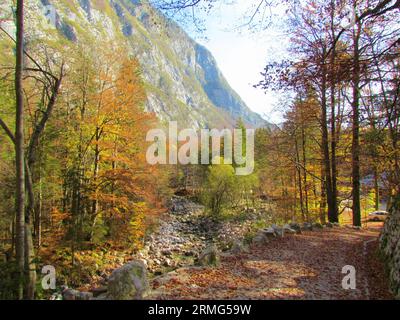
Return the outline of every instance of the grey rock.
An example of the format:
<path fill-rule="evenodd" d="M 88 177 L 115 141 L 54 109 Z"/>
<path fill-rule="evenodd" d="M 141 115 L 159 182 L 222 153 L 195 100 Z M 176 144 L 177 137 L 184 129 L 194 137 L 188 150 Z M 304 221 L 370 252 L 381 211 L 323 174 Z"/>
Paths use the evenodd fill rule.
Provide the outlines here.
<path fill-rule="evenodd" d="M 294 229 L 297 234 L 301 234 L 301 228 L 300 224 L 292 222 L 292 223 L 289 224 L 289 226 L 293 231 Z"/>
<path fill-rule="evenodd" d="M 319 229 L 319 230 L 323 229 L 323 225 L 320 223 L 313 223 L 312 226 L 314 229 Z"/>
<path fill-rule="evenodd" d="M 118 269 L 114 270 L 111 275 L 108 282 L 108 290 L 107 295 L 108 299 L 113 300 L 140 300 L 148 293 L 149 287 L 147 275 L 147 271 L 145 265 L 140 261 L 132 261 Z"/>
<path fill-rule="evenodd" d="M 77 290 L 72 289 L 65 287 L 64 287 L 62 291 L 62 294 L 63 300 L 90 300 L 93 298 L 93 294 L 90 292 L 81 292 Z"/>
<path fill-rule="evenodd" d="M 196 255 L 197 254 L 193 251 L 185 251 L 184 255 L 187 257 L 191 257 Z"/>
<path fill-rule="evenodd" d="M 389 272 L 389 277 L 390 287 L 392 291 L 396 298 L 400 300 L 400 208 L 398 203 L 396 208 L 396 205 L 392 209 L 386 221 L 383 229 L 379 239 L 380 251 L 385 259 L 385 263 L 387 268 Z M 396 200 L 400 203 L 400 198 Z"/>
<path fill-rule="evenodd" d="M 61 293 L 54 293 L 50 296 L 49 300 L 63 300 L 63 297 Z"/>
<path fill-rule="evenodd" d="M 304 224 L 303 222 L 302 229 L 302 230 L 307 231 L 313 231 L 313 225 L 310 223 L 305 222 Z"/>
<path fill-rule="evenodd" d="M 281 238 L 284 237 L 284 230 L 283 228 L 276 225 L 272 225 L 271 227 L 273 230 L 276 236 Z"/>
<path fill-rule="evenodd" d="M 161 265 L 161 261 L 157 259 L 155 259 L 152 261 L 154 263 L 152 264 Z"/>
<path fill-rule="evenodd" d="M 91 290 L 91 292 L 93 295 L 93 297 L 98 297 L 103 294 L 107 293 L 107 286 L 100 286 L 102 287 L 95 288 Z"/>
<path fill-rule="evenodd" d="M 103 293 L 93 298 L 92 300 L 101 300 L 105 301 L 103 300 L 108 300 L 108 295 L 107 293 Z"/>
<path fill-rule="evenodd" d="M 220 262 L 220 259 L 219 252 L 215 244 L 211 244 L 201 253 L 198 260 L 198 264 L 201 266 L 218 266 Z"/>
<path fill-rule="evenodd" d="M 171 267 L 173 266 L 173 262 L 169 259 L 167 259 L 169 258 L 165 259 L 163 265 L 166 267 Z"/>
<path fill-rule="evenodd" d="M 171 250 L 170 250 L 166 249 L 168 250 L 163 250 L 162 253 L 164 256 L 171 256 L 172 254 Z"/>
<path fill-rule="evenodd" d="M 268 238 L 266 239 L 271 239 L 276 237 L 278 236 L 277 233 L 277 229 L 274 228 L 274 227 L 270 227 L 262 230 L 260 231 Z"/>
<path fill-rule="evenodd" d="M 252 243 L 257 245 L 266 243 L 267 241 L 268 243 L 268 240 L 266 236 L 261 232 L 260 232 L 252 239 Z"/>
<path fill-rule="evenodd" d="M 234 254 L 240 254 L 244 252 L 248 252 L 248 250 L 247 246 L 244 245 L 242 241 L 238 240 L 236 241 L 235 241 L 230 251 Z"/>
<path fill-rule="evenodd" d="M 269 242 L 270 238 L 275 238 L 276 236 L 274 230 L 271 228 L 267 228 L 269 229 L 264 229 L 260 230 L 252 240 L 253 244 L 264 244 Z"/>
<path fill-rule="evenodd" d="M 295 234 L 297 233 L 297 229 L 295 229 L 293 228 L 288 224 L 287 224 L 282 227 L 282 228 L 285 234 L 286 233 L 291 234 Z M 298 228 L 299 231 L 301 229 L 299 228 Z"/>

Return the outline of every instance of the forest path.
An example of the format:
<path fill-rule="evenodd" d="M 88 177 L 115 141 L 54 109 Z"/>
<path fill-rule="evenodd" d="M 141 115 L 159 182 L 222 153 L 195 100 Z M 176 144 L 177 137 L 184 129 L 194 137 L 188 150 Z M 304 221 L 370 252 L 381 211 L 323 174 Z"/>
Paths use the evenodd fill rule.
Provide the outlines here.
<path fill-rule="evenodd" d="M 360 230 L 343 227 L 327 228 L 320 231 L 305 232 L 297 235 L 288 235 L 281 239 L 273 240 L 264 245 L 251 246 L 249 252 L 238 255 L 224 255 L 221 259 L 221 265 L 216 268 L 192 268 L 180 269 L 159 280 L 153 282 L 154 293 L 151 298 L 166 299 L 342 299 L 392 299 L 384 272 L 384 267 L 377 255 L 378 240 L 380 225 Z M 342 268 L 347 265 L 354 266 L 356 270 L 356 290 L 343 290 L 342 281 L 346 274 L 342 274 Z"/>

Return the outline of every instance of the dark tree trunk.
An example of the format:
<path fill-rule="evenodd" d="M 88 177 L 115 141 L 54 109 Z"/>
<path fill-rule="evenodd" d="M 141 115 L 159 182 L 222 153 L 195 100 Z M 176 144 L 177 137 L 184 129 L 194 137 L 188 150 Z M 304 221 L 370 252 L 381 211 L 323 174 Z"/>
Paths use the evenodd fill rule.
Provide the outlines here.
<path fill-rule="evenodd" d="M 298 184 L 299 196 L 301 212 L 303 221 L 306 221 L 306 216 L 304 204 L 304 198 L 303 191 L 302 178 L 301 169 L 299 164 L 300 162 L 300 157 L 298 143 L 297 139 L 296 134 L 294 134 L 295 146 L 296 155 L 296 159 L 295 164 L 296 162 L 295 169 L 296 172 L 295 177 L 295 185 L 297 180 Z"/>
<path fill-rule="evenodd" d="M 306 148 L 306 136 L 304 128 L 304 126 L 303 125 L 301 129 L 302 139 L 302 146 L 303 166 L 303 182 L 304 186 L 305 206 L 305 213 L 307 221 L 309 220 L 309 208 L 308 185 L 307 172 L 306 168 L 307 168 Z"/>
<path fill-rule="evenodd" d="M 337 189 L 337 174 L 336 151 L 337 146 L 336 135 L 336 120 L 335 103 L 336 105 L 335 96 L 335 83 L 336 79 L 335 72 L 335 61 L 336 49 L 334 45 L 331 55 L 331 62 L 330 60 L 331 68 L 331 102 L 330 100 L 331 108 L 331 164 L 332 186 L 332 203 L 333 207 L 332 210 L 333 216 L 333 220 L 338 221 L 338 212 Z M 335 35 L 334 30 L 332 30 L 333 36 Z"/>
<path fill-rule="evenodd" d="M 24 297 L 29 300 L 33 300 L 35 295 L 36 277 L 36 265 L 34 261 L 35 256 L 34 251 L 34 246 L 33 242 L 32 231 L 29 223 L 25 223 L 25 258 L 26 280 Z"/>
<path fill-rule="evenodd" d="M 97 221 L 99 204 L 98 197 L 98 178 L 100 162 L 100 150 L 99 145 L 101 133 L 101 129 L 100 128 L 96 128 L 95 140 L 94 161 L 93 177 L 94 191 L 94 198 L 92 202 L 91 215 L 91 220 L 92 218 L 91 224 L 90 239 L 93 240 L 94 233 L 94 229 Z"/>
<path fill-rule="evenodd" d="M 36 267 L 34 261 L 35 256 L 34 252 L 34 248 L 32 235 L 31 222 L 32 213 L 34 208 L 34 194 L 33 189 L 32 178 L 31 173 L 29 167 L 25 165 L 26 174 L 25 175 L 25 182 L 26 192 L 28 195 L 28 204 L 25 208 L 25 224 L 24 228 L 25 232 L 25 237 L 24 241 L 25 245 L 25 285 L 25 289 L 24 298 L 28 300 L 34 299 L 35 292 L 36 278 Z"/>
<path fill-rule="evenodd" d="M 325 176 L 325 186 L 326 196 L 328 208 L 328 218 L 329 222 L 333 223 L 338 222 L 338 217 L 335 215 L 334 206 L 335 208 L 334 201 L 332 190 L 331 162 L 330 160 L 329 143 L 328 125 L 327 116 L 327 102 L 326 91 L 327 87 L 326 72 L 326 67 L 325 64 L 322 68 L 321 99 L 321 103 L 322 113 L 321 111 L 322 141 L 323 157 Z"/>
<path fill-rule="evenodd" d="M 374 202 L 375 200 L 375 210 L 378 211 L 380 206 L 380 197 L 379 178 L 379 174 L 378 167 L 375 163 L 374 170 L 374 183 L 375 197 Z"/>
<path fill-rule="evenodd" d="M 325 224 L 326 222 L 326 197 L 325 182 L 323 181 L 321 181 L 321 185 L 320 204 L 320 220 L 321 224 Z M 322 166 L 322 177 L 324 177 L 324 171 Z"/>
<path fill-rule="evenodd" d="M 360 66 L 359 42 L 361 31 L 361 26 L 359 22 L 356 30 L 354 31 L 353 76 L 353 90 L 352 113 L 352 186 L 353 208 L 353 226 L 361 226 L 361 217 L 360 194 L 360 153 L 359 130 L 359 119 L 360 115 L 359 106 Z"/>
<path fill-rule="evenodd" d="M 331 178 L 332 188 L 331 193 L 332 200 L 331 216 L 332 214 L 331 222 L 338 222 L 338 212 L 337 189 L 337 174 L 336 151 L 337 146 L 336 135 L 336 116 L 335 107 L 336 101 L 335 97 L 336 81 L 336 71 L 335 67 L 336 59 L 336 43 L 334 43 L 330 54 L 330 77 L 331 81 L 330 86 L 330 94 L 331 116 L 331 124 L 330 128 L 331 138 Z M 335 1 L 331 1 L 331 33 L 332 39 L 336 38 L 334 21 L 335 17 L 335 10 L 336 8 Z"/>
<path fill-rule="evenodd" d="M 23 281 L 25 269 L 25 183 L 24 160 L 24 106 L 22 80 L 23 65 L 24 43 L 24 0 L 17 0 L 16 25 L 17 29 L 16 46 L 15 88 L 16 96 L 16 111 L 15 134 L 16 190 L 16 255 L 19 273 L 18 298 L 23 299 Z"/>

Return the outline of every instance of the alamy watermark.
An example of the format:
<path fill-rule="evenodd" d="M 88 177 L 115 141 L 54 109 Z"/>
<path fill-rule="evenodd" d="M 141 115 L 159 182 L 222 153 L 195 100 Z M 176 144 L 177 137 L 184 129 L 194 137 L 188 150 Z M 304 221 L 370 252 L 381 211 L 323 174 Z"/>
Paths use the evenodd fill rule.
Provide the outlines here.
<path fill-rule="evenodd" d="M 42 288 L 45 290 L 55 290 L 56 288 L 56 270 L 54 266 L 50 265 L 43 266 L 41 273 L 44 274 L 44 275 L 41 282 Z"/>
<path fill-rule="evenodd" d="M 358 17 L 357 14 L 357 8 L 353 6 L 348 4 L 349 5 L 345 5 L 345 6 L 342 10 L 343 17 L 341 21 L 340 26 L 344 29 L 349 29 L 354 28 L 357 22 Z"/>
<path fill-rule="evenodd" d="M 346 275 L 342 280 L 342 288 L 345 290 L 356 290 L 356 269 L 355 267 L 350 265 L 347 265 L 342 268 L 342 274 L 346 274 Z"/>
<path fill-rule="evenodd" d="M 235 171 L 237 175 L 250 175 L 254 170 L 254 149 L 255 129 L 224 129 L 220 130 L 216 129 L 201 129 L 199 133 L 194 129 L 184 129 L 178 132 L 178 123 L 174 121 L 169 123 L 168 133 L 161 129 L 153 129 L 148 132 L 146 138 L 146 142 L 154 142 L 148 149 L 146 155 L 146 159 L 149 164 L 154 165 L 159 164 L 164 165 L 168 164 L 175 165 L 179 163 L 183 165 L 194 164 L 201 164 L 206 165 L 210 164 L 217 165 L 225 164 L 236 165 Z M 220 153 L 223 146 L 223 154 Z M 179 147 L 179 142 L 183 143 Z"/>

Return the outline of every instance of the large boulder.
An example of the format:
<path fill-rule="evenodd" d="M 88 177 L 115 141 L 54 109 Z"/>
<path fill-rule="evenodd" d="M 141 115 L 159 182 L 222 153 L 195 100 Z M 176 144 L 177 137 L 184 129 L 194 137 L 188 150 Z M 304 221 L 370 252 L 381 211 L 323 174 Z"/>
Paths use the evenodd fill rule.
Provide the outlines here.
<path fill-rule="evenodd" d="M 288 224 L 285 224 L 283 227 L 283 229 L 284 233 L 293 234 L 300 233 L 301 231 L 301 230 L 300 226 L 296 224 L 297 225 L 293 225 L 294 227 L 293 229 L 292 226 Z"/>
<path fill-rule="evenodd" d="M 296 233 L 300 234 L 301 232 L 301 225 L 299 223 L 293 222 L 289 224 L 289 226 L 291 229 L 296 231 Z"/>
<path fill-rule="evenodd" d="M 272 225 L 271 227 L 276 236 L 281 238 L 284 237 L 284 230 L 283 228 L 276 225 Z"/>
<path fill-rule="evenodd" d="M 252 239 L 253 244 L 263 244 L 267 243 L 272 239 L 277 237 L 277 235 L 275 230 L 273 227 L 269 227 L 269 228 L 259 230 L 255 237 Z"/>
<path fill-rule="evenodd" d="M 62 288 L 62 299 L 65 300 L 90 300 L 93 298 L 93 294 L 89 292 L 82 292 L 77 290 L 71 289 L 65 286 L 63 287 Z"/>
<path fill-rule="evenodd" d="M 133 261 L 127 264 L 126 264 L 120 268 L 113 271 L 108 281 L 107 298 L 111 300 L 141 300 L 147 293 L 149 289 L 149 286 L 146 267 L 142 261 Z"/>
<path fill-rule="evenodd" d="M 263 229 L 262 232 L 267 238 L 268 239 L 275 238 L 277 235 L 275 230 L 274 227 L 268 227 L 270 228 Z"/>
<path fill-rule="evenodd" d="M 231 249 L 231 253 L 234 254 L 240 254 L 246 252 L 248 252 L 248 250 L 247 246 L 244 245 L 242 241 L 238 240 L 236 240 L 233 244 Z"/>
<path fill-rule="evenodd" d="M 264 232 L 261 229 L 252 240 L 252 243 L 256 245 L 259 245 L 264 244 L 268 242 L 268 239 Z"/>
<path fill-rule="evenodd" d="M 218 266 L 220 262 L 220 257 L 219 252 L 215 244 L 210 244 L 200 255 L 198 259 L 198 264 L 201 266 Z"/>
<path fill-rule="evenodd" d="M 385 223 L 384 227 L 380 236 L 380 250 L 385 259 L 386 264 L 389 274 L 390 286 L 393 292 L 397 299 L 400 299 L 400 197 L 396 203 L 397 205 L 393 206 L 388 218 Z"/>
<path fill-rule="evenodd" d="M 312 224 L 313 229 L 317 229 L 322 230 L 324 228 L 322 224 L 317 222 Z"/>
<path fill-rule="evenodd" d="M 305 222 L 304 224 L 303 222 L 302 229 L 302 230 L 307 231 L 313 231 L 313 225 L 311 223 Z"/>

